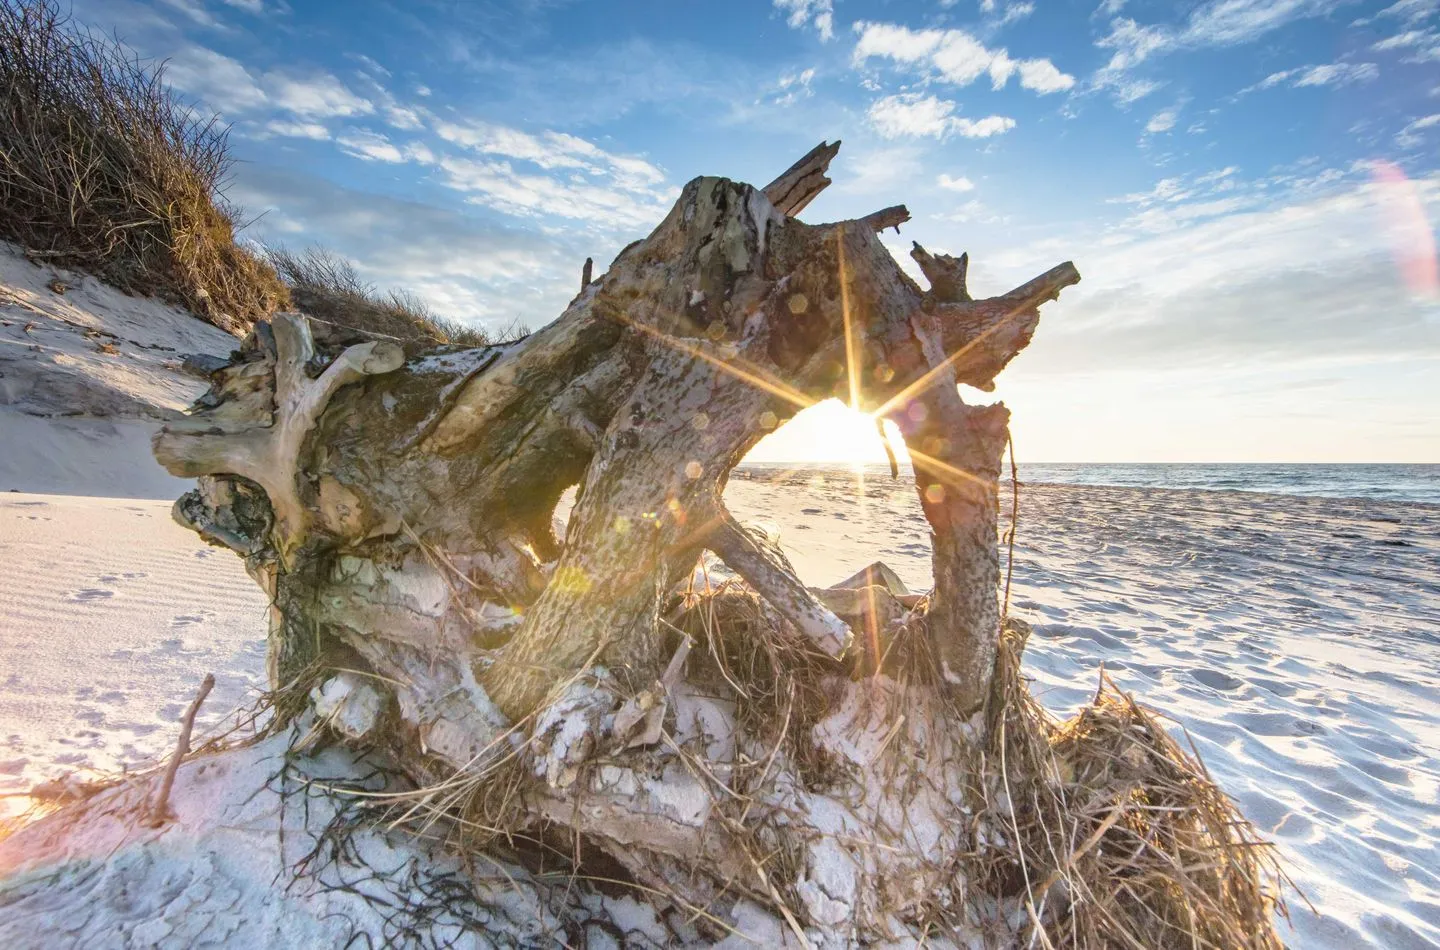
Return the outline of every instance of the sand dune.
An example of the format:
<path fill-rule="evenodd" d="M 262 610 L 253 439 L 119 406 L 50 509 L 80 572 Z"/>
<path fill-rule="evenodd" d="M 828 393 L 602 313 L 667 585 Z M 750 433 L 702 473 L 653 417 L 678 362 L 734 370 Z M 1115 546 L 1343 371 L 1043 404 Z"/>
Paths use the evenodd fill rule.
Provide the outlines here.
<path fill-rule="evenodd" d="M 159 422 L 179 416 L 205 388 L 205 382 L 181 370 L 185 355 L 225 356 L 238 345 L 238 340 L 180 309 L 149 298 L 130 297 L 88 275 L 29 262 L 13 245 L 0 241 L 0 490 L 173 499 L 186 485 L 157 466 L 148 452 L 148 436 Z"/>

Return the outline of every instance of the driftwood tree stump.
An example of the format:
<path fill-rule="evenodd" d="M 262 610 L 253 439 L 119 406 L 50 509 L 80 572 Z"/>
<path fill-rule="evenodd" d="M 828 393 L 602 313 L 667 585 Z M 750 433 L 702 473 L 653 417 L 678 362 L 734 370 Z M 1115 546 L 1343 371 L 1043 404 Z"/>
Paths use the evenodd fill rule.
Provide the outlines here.
<path fill-rule="evenodd" d="M 665 221 L 584 286 L 559 319 L 515 343 L 407 354 L 388 341 L 337 337 L 290 313 L 257 328 L 188 419 L 157 436 L 155 454 L 172 473 L 201 479 L 175 506 L 177 520 L 238 553 L 273 600 L 270 658 L 275 687 L 303 681 L 315 711 L 343 740 L 379 745 L 417 781 L 480 796 L 498 770 L 521 767 L 529 778 L 515 822 L 567 830 L 686 907 L 707 907 L 724 894 L 769 908 L 803 941 L 823 930 L 847 941 L 913 934 L 956 887 L 955 855 L 971 845 L 965 787 L 1000 636 L 997 488 L 1009 412 L 962 402 L 957 383 L 985 389 L 1035 332 L 1038 306 L 1080 278 L 1069 262 L 1002 296 L 974 301 L 966 288 L 966 258 L 912 252 L 931 287 L 922 291 L 878 241 L 876 231 L 909 219 L 902 206 L 850 221 L 810 226 L 793 218 L 823 187 L 838 144 L 820 146 L 765 189 L 710 176 L 689 182 Z M 933 533 L 935 590 L 888 628 L 853 631 L 796 577 L 784 557 L 728 514 L 721 496 L 730 471 L 759 440 L 804 407 L 835 395 L 900 427 L 914 464 L 917 490 Z M 743 578 L 755 609 L 815 668 L 824 699 L 801 727 L 788 727 L 797 697 L 774 709 L 774 728 L 744 729 L 745 682 L 697 685 L 700 659 L 677 619 L 697 603 L 676 593 L 706 549 Z M 551 526 L 558 499 L 572 485 L 579 491 L 561 542 Z"/>

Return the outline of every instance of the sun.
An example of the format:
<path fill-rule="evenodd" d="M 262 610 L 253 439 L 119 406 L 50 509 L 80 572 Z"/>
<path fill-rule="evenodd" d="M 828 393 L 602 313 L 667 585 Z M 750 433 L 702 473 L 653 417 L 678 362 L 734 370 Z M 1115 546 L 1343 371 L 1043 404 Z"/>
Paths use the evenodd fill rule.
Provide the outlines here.
<path fill-rule="evenodd" d="M 831 398 L 803 410 L 776 431 L 757 444 L 746 457 L 747 462 L 795 462 L 813 464 L 860 466 L 871 464 L 887 465 L 887 458 L 874 417 L 850 408 L 839 399 Z M 893 424 L 886 423 L 886 436 L 902 465 L 907 459 L 903 442 Z"/>

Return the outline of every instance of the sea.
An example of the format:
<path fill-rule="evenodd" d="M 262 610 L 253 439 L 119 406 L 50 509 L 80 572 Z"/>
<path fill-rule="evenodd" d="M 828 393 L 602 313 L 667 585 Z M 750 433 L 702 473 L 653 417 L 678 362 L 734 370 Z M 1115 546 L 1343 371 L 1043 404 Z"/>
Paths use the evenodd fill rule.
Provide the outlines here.
<path fill-rule="evenodd" d="M 1017 469 L 1022 484 L 1086 485 L 1163 489 L 1252 492 L 1320 497 L 1349 498 L 1440 504 L 1440 464 L 1316 463 L 1021 463 Z M 837 474 L 854 472 L 856 468 L 839 465 L 797 465 L 785 463 L 749 463 L 745 466 L 769 470 L 799 468 Z M 887 465 L 863 465 L 865 477 L 888 477 Z"/>

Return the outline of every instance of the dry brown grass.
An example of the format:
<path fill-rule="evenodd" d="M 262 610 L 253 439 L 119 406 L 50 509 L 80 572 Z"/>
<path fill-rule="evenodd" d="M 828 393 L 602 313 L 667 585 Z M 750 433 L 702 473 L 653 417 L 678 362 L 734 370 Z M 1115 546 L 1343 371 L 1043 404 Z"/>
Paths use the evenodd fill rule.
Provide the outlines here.
<path fill-rule="evenodd" d="M 76 28 L 52 0 L 0 0 L 0 236 L 21 245 L 33 257 L 87 270 L 127 292 L 160 296 L 182 304 L 208 321 L 238 334 L 288 301 L 285 289 L 270 266 L 235 242 L 235 210 L 226 207 L 219 193 L 230 165 L 226 129 L 216 118 L 197 115 L 164 84 L 163 68 L 137 59 L 117 42 Z"/>
<path fill-rule="evenodd" d="M 1027 628 L 1017 623 L 1003 635 L 990 712 L 990 739 L 983 793 L 1010 838 L 1009 848 L 981 860 L 977 876 L 990 889 L 1019 895 L 1030 919 L 1028 934 L 1032 947 L 1155 948 L 1279 950 L 1284 946 L 1275 929 L 1276 913 L 1287 914 L 1280 890 L 1289 883 L 1274 852 L 1211 777 L 1197 753 L 1179 746 L 1158 715 L 1140 705 L 1103 675 L 1094 701 L 1065 722 L 1057 721 L 1032 697 L 1019 669 Z"/>
<path fill-rule="evenodd" d="M 399 342 L 409 350 L 441 344 L 480 346 L 512 340 L 524 336 L 524 330 L 516 326 L 494 333 L 437 315 L 415 294 L 399 290 L 383 292 L 362 280 L 350 262 L 324 249 L 312 248 L 297 253 L 281 247 L 267 249 L 266 257 L 288 287 L 295 308 L 314 318 L 343 329 L 357 331 L 370 337 L 385 337 Z"/>

